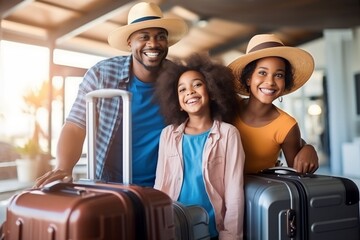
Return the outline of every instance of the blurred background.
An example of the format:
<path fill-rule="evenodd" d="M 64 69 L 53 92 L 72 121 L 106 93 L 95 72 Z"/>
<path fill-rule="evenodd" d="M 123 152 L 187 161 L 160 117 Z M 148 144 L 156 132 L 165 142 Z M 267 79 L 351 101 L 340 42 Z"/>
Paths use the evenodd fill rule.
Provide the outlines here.
<path fill-rule="evenodd" d="M 248 41 L 253 35 L 261 33 L 275 33 L 286 45 L 299 47 L 310 52 L 315 58 L 315 72 L 303 88 L 285 97 L 282 103 L 276 103 L 296 118 L 300 125 L 303 138 L 317 149 L 321 165 L 319 172 L 356 178 L 360 177 L 360 2 L 356 0 L 314 0 L 310 1 L 298 0 L 195 0 L 162 1 L 154 1 L 160 5 L 166 17 L 183 18 L 188 24 L 190 31 L 184 39 L 170 48 L 169 57 L 184 57 L 194 52 L 205 52 L 215 59 L 226 65 L 245 52 Z M 20 182 L 30 182 L 37 176 L 50 169 L 54 162 L 56 144 L 59 133 L 76 94 L 78 85 L 87 69 L 99 60 L 124 53 L 110 47 L 107 42 L 109 32 L 120 26 L 127 24 L 127 14 L 130 8 L 140 1 L 104 0 L 39 0 L 1 0 L 0 6 L 0 182 L 18 178 L 16 160 L 27 154 L 37 163 L 36 174 Z M 83 168 L 79 165 L 79 174 L 83 173 Z"/>

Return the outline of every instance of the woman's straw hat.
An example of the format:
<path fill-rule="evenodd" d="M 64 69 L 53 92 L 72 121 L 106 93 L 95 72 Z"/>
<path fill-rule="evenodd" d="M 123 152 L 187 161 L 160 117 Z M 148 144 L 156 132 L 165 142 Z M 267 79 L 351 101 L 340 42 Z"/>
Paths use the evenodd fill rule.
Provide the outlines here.
<path fill-rule="evenodd" d="M 168 39 L 169 47 L 177 42 L 187 33 L 188 29 L 187 25 L 185 21 L 181 19 L 171 18 L 164 18 L 161 10 L 159 6 L 153 3 L 142 2 L 133 6 L 130 10 L 128 16 L 128 24 L 124 26 L 118 28 L 111 32 L 108 37 L 108 41 L 111 46 L 118 49 L 122 51 L 129 51 L 127 40 L 131 34 L 139 30 L 147 28 L 162 28 L 167 30 L 168 34 Z"/>
<path fill-rule="evenodd" d="M 314 70 L 314 61 L 312 56 L 307 52 L 299 48 L 286 46 L 273 34 L 259 34 L 251 38 L 248 45 L 246 50 L 246 54 L 241 56 L 228 65 L 232 69 L 238 83 L 240 82 L 240 78 L 242 71 L 246 65 L 255 60 L 266 57 L 281 57 L 288 60 L 292 66 L 294 78 L 294 84 L 292 88 L 284 91 L 283 95 L 293 92 L 302 86 L 308 81 L 312 74 Z M 240 83 L 239 90 L 240 95 L 249 95 L 247 88 Z"/>

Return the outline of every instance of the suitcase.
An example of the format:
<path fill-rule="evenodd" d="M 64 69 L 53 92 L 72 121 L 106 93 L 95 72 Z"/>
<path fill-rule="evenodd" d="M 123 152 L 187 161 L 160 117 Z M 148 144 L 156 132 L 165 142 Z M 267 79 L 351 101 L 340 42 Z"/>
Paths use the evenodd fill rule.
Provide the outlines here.
<path fill-rule="evenodd" d="M 200 206 L 195 205 L 186 206 L 176 201 L 173 203 L 174 211 L 176 235 L 176 239 L 181 240 L 201 240 L 210 239 L 210 235 L 208 226 L 209 224 L 209 219 L 208 214 L 204 208 Z"/>
<path fill-rule="evenodd" d="M 313 174 L 300 174 L 285 168 L 274 168 L 255 174 L 249 174 L 245 176 L 245 197 L 246 201 L 244 235 L 247 240 L 271 240 L 280 239 L 309 240 L 317 240 L 321 239 L 332 240 L 346 239 L 347 240 L 360 240 L 360 235 L 359 228 L 360 224 L 359 217 L 359 191 L 355 183 L 349 179 L 338 177 Z"/>
<path fill-rule="evenodd" d="M 6 221 L 4 227 L 6 240 L 31 240 L 40 240 L 44 239 L 59 240 L 69 239 L 74 240 L 112 240 L 150 239 L 154 240 L 163 239 L 175 239 L 175 228 L 172 201 L 165 193 L 152 188 L 136 186 L 131 184 L 131 128 L 130 93 L 122 90 L 96 90 L 87 95 L 87 117 L 88 149 L 94 150 L 88 153 L 89 163 L 88 177 L 95 180 L 95 134 L 93 121 L 95 113 L 95 99 L 102 97 L 108 98 L 123 96 L 124 112 L 123 132 L 124 136 L 124 180 L 124 184 L 107 183 L 91 180 L 84 180 L 73 183 L 56 182 L 48 185 L 41 189 L 32 189 L 21 193 L 12 198 L 7 208 Z"/>

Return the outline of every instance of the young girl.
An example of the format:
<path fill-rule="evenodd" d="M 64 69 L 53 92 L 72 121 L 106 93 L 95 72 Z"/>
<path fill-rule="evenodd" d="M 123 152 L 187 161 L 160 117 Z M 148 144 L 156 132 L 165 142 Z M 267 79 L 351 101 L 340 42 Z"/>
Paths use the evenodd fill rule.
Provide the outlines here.
<path fill-rule="evenodd" d="M 237 105 L 237 96 L 234 83 L 234 77 L 230 69 L 219 64 L 214 63 L 207 56 L 193 55 L 182 63 L 167 69 L 166 74 L 161 75 L 157 82 L 156 95 L 160 103 L 161 110 L 169 126 L 163 129 L 160 139 L 158 164 L 156 173 L 155 188 L 167 193 L 172 199 L 187 205 L 198 204 L 205 208 L 209 214 L 210 222 L 209 226 L 210 234 L 213 239 L 242 239 L 243 231 L 244 198 L 243 187 L 243 175 L 244 153 L 239 132 L 234 126 L 223 121 L 233 121 L 233 111 Z"/>
<path fill-rule="evenodd" d="M 234 124 L 240 131 L 246 156 L 245 167 L 245 173 L 257 172 L 267 168 L 274 167 L 279 156 L 280 150 L 283 152 L 289 167 L 294 167 L 294 159 L 296 155 L 303 146 L 301 137 L 299 127 L 295 119 L 274 105 L 273 101 L 277 99 L 282 100 L 282 96 L 293 92 L 302 86 L 310 77 L 314 69 L 314 62 L 312 56 L 305 51 L 298 48 L 285 46 L 278 38 L 273 35 L 265 34 L 254 36 L 250 41 L 247 48 L 246 54 L 240 57 L 230 64 L 229 66 L 233 71 L 240 86 L 239 94 L 250 96 L 241 100 L 239 117 Z M 316 170 L 316 164 L 311 165 L 311 161 L 308 167 L 310 172 Z"/>

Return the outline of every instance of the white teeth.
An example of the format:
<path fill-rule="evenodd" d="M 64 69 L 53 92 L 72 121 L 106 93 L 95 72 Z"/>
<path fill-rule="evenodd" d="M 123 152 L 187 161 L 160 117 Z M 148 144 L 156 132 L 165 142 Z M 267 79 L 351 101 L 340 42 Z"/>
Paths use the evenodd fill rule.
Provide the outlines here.
<path fill-rule="evenodd" d="M 199 98 L 192 98 L 186 101 L 187 104 L 191 104 L 197 102 Z"/>
<path fill-rule="evenodd" d="M 268 89 L 262 88 L 261 87 L 261 91 L 266 94 L 271 94 L 275 92 L 275 90 Z"/>
<path fill-rule="evenodd" d="M 156 57 L 160 54 L 158 53 L 149 52 L 145 53 L 148 57 Z"/>

